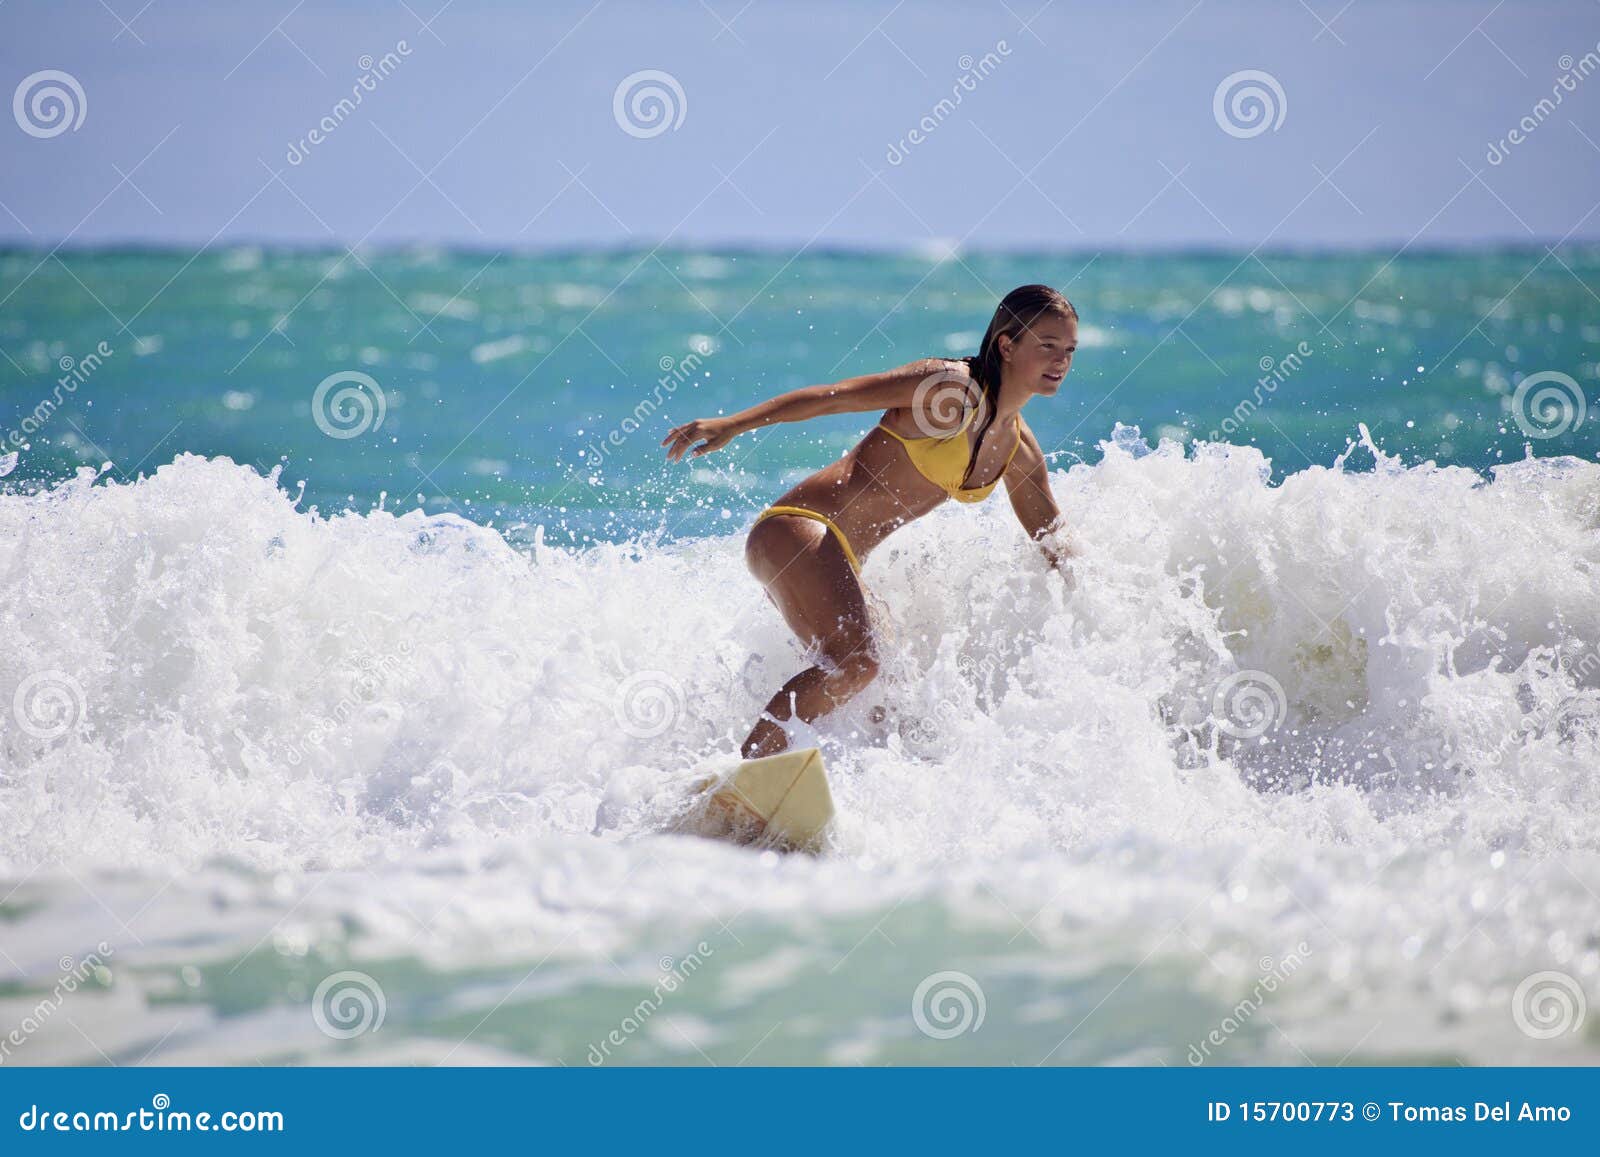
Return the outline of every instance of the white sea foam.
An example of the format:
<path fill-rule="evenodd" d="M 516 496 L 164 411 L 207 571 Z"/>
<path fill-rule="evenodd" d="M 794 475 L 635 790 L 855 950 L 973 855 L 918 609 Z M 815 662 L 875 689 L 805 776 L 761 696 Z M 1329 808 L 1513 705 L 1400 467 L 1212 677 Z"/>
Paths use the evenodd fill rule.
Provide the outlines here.
<path fill-rule="evenodd" d="M 185 456 L 133 485 L 82 475 L 42 494 L 0 496 L 0 707 L 0 874 L 23 907 L 0 931 L 29 976 L 45 978 L 62 952 L 104 938 L 149 969 L 237 961 L 256 945 L 291 963 L 331 950 L 373 960 L 416 955 L 436 971 L 571 960 L 539 993 L 569 992 L 626 951 L 734 925 L 723 961 L 739 975 L 803 974 L 849 1021 L 772 1058 L 886 1058 L 916 1031 L 825 986 L 840 956 L 902 1003 L 929 972 L 956 966 L 991 985 L 985 1034 L 1031 1063 L 1096 1003 L 1073 995 L 1138 974 L 1050 1059 L 1167 1059 L 1173 1064 L 1258 971 L 1258 960 L 1309 943 L 1309 963 L 1271 1017 L 1307 1055 L 1521 1060 L 1594 1058 L 1594 1035 L 1540 1043 L 1515 1030 L 1506 1002 L 1527 972 L 1560 968 L 1600 995 L 1600 653 L 1600 464 L 1533 458 L 1482 477 L 1461 468 L 1405 467 L 1371 447 L 1273 486 L 1257 451 L 1215 444 L 1138 454 L 1107 442 L 1102 460 L 1053 477 L 1076 536 L 1075 591 L 1046 569 L 1000 502 L 944 509 L 898 533 L 867 562 L 864 579 L 889 610 L 892 639 L 881 683 L 820 729 L 841 816 L 827 856 L 784 861 L 666 834 L 696 772 L 725 762 L 763 701 L 802 662 L 799 649 L 742 565 L 741 538 L 517 552 L 492 531 L 448 515 L 309 514 L 270 479 L 226 460 Z M 265 1011 L 244 1036 L 210 1035 L 159 1059 L 305 1055 L 315 1043 L 265 1047 L 281 1027 Z M 753 1045 L 770 1024 L 745 983 L 736 1008 L 708 998 L 681 1008 Z M 134 1047 L 161 1037 L 171 1017 L 138 1003 L 106 1016 Z M 1157 1033 L 1118 1003 L 1130 997 L 1191 1008 Z M 25 729 L 11 700 L 29 679 L 59 677 Z M 1299 1059 L 1265 1029 L 1227 1059 Z M 480 979 L 452 992 L 462 1010 L 498 1007 Z M 875 702 L 891 710 L 887 734 L 866 721 Z M 561 1054 L 550 1043 L 505 1047 L 514 1055 Z"/>

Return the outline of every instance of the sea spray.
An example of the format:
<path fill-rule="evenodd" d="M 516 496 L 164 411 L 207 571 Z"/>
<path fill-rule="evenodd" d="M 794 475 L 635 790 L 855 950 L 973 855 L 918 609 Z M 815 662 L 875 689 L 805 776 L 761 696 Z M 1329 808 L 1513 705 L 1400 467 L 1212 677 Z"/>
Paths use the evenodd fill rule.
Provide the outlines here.
<path fill-rule="evenodd" d="M 1600 823 L 1600 670 L 1583 660 L 1600 639 L 1600 464 L 1532 457 L 1491 472 L 1401 463 L 1363 434 L 1338 463 L 1289 473 L 1278 486 L 1258 450 L 1222 444 L 1135 446 L 1131 432 L 1052 480 L 1080 545 L 1075 590 L 1044 565 L 1001 504 L 942 509 L 899 532 L 867 560 L 864 577 L 892 614 L 895 640 L 881 683 L 819 728 L 840 817 L 828 855 L 785 863 L 663 832 L 693 777 L 726 761 L 765 696 L 805 658 L 741 564 L 741 536 L 523 551 L 465 518 L 374 511 L 326 516 L 298 508 L 273 473 L 187 454 L 134 484 L 86 473 L 52 488 L 0 496 L 1 616 L 0 707 L 36 672 L 64 671 L 83 689 L 82 712 L 58 735 L 0 731 L 0 874 L 20 886 L 6 948 L 42 986 L 75 927 L 101 928 L 115 911 L 145 943 L 116 936 L 128 986 L 176 943 L 272 994 L 355 960 L 390 988 L 393 960 L 426 959 L 428 975 L 483 1014 L 548 1023 L 631 945 L 709 943 L 718 974 L 674 999 L 673 1018 L 717 1018 L 735 1061 L 773 1027 L 759 994 L 769 972 L 828 1010 L 814 1050 L 778 1031 L 762 1059 L 981 1058 L 990 1041 L 1057 1062 L 1156 1056 L 1175 1064 L 1253 984 L 1261 944 L 1308 944 L 1307 966 L 1269 1009 L 1274 1023 L 1311 1056 L 1530 1058 L 1505 1002 L 1522 977 L 1547 969 L 1591 980 Z M 985 1028 L 934 1054 L 896 1052 L 915 1026 L 862 1027 L 934 972 L 971 974 L 988 995 Z M 1246 672 L 1276 681 L 1269 719 L 1232 723 L 1216 691 Z M 531 1027 L 527 1055 L 582 1063 L 585 1044 L 641 994 L 595 1005 L 568 1053 Z M 619 694 L 666 678 L 664 729 L 618 727 Z M 1218 1047 L 1218 1062 L 1297 1057 L 1275 1034 L 1248 1031 Z M 197 1055 L 248 1061 L 252 1037 L 242 1026 Z M 493 1012 L 504 991 L 544 960 L 526 1004 Z M 42 1034 L 29 1055 L 73 1058 L 82 1041 Z M 628 1061 L 661 1058 L 664 1045 L 648 1032 L 628 1041 Z M 153 1048 L 168 1028 L 151 1011 L 140 1036 Z M 1154 1034 L 1140 1008 L 1175 1009 Z M 507 971 L 476 1004 L 483 968 Z M 908 729 L 874 728 L 874 702 Z M 328 1041 L 310 1029 L 299 1043 L 313 1057 Z M 1580 1035 L 1549 1045 L 1583 1056 Z"/>

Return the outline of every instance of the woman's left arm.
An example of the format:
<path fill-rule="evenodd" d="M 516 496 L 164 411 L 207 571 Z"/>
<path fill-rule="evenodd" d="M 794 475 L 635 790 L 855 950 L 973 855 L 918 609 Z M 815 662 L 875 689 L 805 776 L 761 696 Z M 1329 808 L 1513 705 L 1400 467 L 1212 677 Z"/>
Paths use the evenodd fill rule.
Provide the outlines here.
<path fill-rule="evenodd" d="M 1051 566 L 1059 570 L 1072 555 L 1058 531 L 1064 529 L 1064 519 L 1050 487 L 1047 462 L 1041 447 L 1031 430 L 1019 419 L 1021 443 L 1005 475 L 1008 495 L 1019 522 L 1031 539 L 1037 543 Z"/>

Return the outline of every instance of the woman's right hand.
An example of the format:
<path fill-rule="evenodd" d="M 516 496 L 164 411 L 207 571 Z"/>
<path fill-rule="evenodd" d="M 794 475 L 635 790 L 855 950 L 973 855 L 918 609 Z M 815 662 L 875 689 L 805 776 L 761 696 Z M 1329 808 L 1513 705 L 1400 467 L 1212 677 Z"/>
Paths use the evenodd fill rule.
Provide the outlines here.
<path fill-rule="evenodd" d="M 669 461 L 677 461 L 692 449 L 693 456 L 698 457 L 723 447 L 740 431 L 730 418 L 709 419 L 697 419 L 671 429 L 661 444 L 668 447 L 667 456 Z"/>

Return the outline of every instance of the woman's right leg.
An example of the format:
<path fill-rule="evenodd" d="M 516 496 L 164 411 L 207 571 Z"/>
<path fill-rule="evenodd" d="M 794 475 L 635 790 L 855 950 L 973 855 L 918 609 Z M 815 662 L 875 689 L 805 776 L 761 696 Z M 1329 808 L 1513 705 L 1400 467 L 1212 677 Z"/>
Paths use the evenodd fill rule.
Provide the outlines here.
<path fill-rule="evenodd" d="M 879 671 L 877 650 L 860 581 L 835 536 L 820 522 L 795 515 L 778 515 L 763 520 L 751 530 L 746 546 L 746 562 L 802 643 L 816 652 L 819 662 L 794 676 L 772 697 L 741 749 L 745 759 L 775 754 L 788 748 L 788 738 L 781 724 L 796 718 L 811 723 L 844 703 L 868 685 Z"/>

